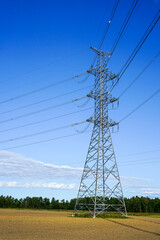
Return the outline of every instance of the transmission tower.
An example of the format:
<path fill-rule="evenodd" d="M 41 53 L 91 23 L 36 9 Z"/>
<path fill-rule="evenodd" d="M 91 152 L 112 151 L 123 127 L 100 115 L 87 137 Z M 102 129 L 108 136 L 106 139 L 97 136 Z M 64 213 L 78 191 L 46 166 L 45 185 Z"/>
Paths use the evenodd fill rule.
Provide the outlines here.
<path fill-rule="evenodd" d="M 94 125 L 90 142 L 85 164 L 81 180 L 77 198 L 73 215 L 81 211 L 87 210 L 91 213 L 94 218 L 101 213 L 106 213 L 110 210 L 115 210 L 126 216 L 127 214 L 120 179 L 111 137 L 110 128 L 114 126 L 118 128 L 118 124 L 109 118 L 109 106 L 118 101 L 118 99 L 112 97 L 109 91 L 114 84 L 115 80 L 118 76 L 109 71 L 107 67 L 107 61 L 111 54 L 112 53 L 105 52 L 92 47 L 92 49 L 96 52 L 97 56 L 97 60 L 96 67 L 87 71 L 95 76 L 94 90 L 89 94 L 87 96 L 94 99 L 94 116 L 87 120 L 88 122 L 92 122 Z"/>

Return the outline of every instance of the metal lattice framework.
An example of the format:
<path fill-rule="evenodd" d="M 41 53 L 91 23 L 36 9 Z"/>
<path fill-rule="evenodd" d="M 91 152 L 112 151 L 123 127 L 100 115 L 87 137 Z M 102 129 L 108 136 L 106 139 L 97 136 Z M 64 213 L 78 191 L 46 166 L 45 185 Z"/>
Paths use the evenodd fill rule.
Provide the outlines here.
<path fill-rule="evenodd" d="M 110 119 L 108 113 L 109 109 L 109 105 L 119 100 L 112 97 L 108 90 L 112 87 L 117 76 L 108 70 L 107 65 L 107 58 L 112 54 L 93 48 L 97 55 L 97 63 L 95 69 L 91 69 L 87 71 L 95 76 L 95 81 L 94 90 L 87 96 L 94 99 L 94 116 L 86 121 L 93 122 L 94 125 L 89 147 L 83 172 L 81 180 L 77 198 L 75 207 L 74 214 L 81 211 L 87 210 L 95 217 L 103 212 L 108 212 L 108 210 L 115 210 L 126 216 L 127 215 L 119 174 L 114 151 L 111 137 L 110 128 L 118 124 Z"/>

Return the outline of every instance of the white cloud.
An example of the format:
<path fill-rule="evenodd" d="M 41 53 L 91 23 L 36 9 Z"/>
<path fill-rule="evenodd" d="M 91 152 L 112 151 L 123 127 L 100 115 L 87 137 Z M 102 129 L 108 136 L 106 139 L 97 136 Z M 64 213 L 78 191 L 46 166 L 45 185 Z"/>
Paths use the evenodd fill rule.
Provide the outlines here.
<path fill-rule="evenodd" d="M 83 168 L 76 168 L 69 166 L 60 166 L 46 163 L 25 157 L 19 154 L 11 152 L 4 151 L 0 151 L 0 179 L 4 181 L 0 181 L 0 187 L 11 188 L 35 188 L 58 189 L 77 189 L 77 187 L 74 183 L 77 181 L 79 183 Z M 125 192 L 129 192 L 135 195 L 136 194 L 148 195 L 151 196 L 160 194 L 160 188 L 154 188 L 151 180 L 143 178 L 121 176 L 122 186 L 124 188 Z"/>
<path fill-rule="evenodd" d="M 148 187 L 144 188 L 141 189 L 143 194 L 151 195 L 155 196 L 153 195 L 160 195 L 160 188 L 153 187 L 147 188 Z"/>
<path fill-rule="evenodd" d="M 135 195 L 141 196 L 158 197 L 160 196 L 160 190 L 159 186 L 155 186 L 153 181 L 149 179 L 133 177 L 128 177 L 122 176 L 124 177 L 121 177 L 122 182 L 122 186 L 124 190 L 124 192 L 132 196 Z"/>
<path fill-rule="evenodd" d="M 22 183 L 14 181 L 0 181 L 0 187 L 3 188 L 1 187 L 12 188 L 39 188 L 56 189 L 64 189 L 62 190 L 66 189 L 70 190 L 77 189 L 76 185 L 74 184 L 66 184 L 53 182 L 47 183 L 40 183 L 36 182 L 28 183 Z"/>
<path fill-rule="evenodd" d="M 28 158 L 25 157 L 19 154 L 14 153 L 5 151 L 0 151 L 0 177 L 22 178 L 26 178 L 33 179 L 33 178 L 40 179 L 55 179 L 59 178 L 64 179 L 73 179 L 77 178 L 79 179 L 82 173 L 82 169 L 80 168 L 75 168 L 68 166 L 60 166 L 46 163 Z"/>
<path fill-rule="evenodd" d="M 153 182 L 149 179 L 135 177 L 130 177 L 122 176 L 120 177 L 123 182 L 134 183 L 146 183 Z"/>

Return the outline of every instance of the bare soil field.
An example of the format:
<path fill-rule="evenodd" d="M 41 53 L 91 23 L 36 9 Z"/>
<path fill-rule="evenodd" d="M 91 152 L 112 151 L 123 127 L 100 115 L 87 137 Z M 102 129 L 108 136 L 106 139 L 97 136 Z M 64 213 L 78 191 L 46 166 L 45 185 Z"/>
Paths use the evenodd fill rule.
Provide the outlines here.
<path fill-rule="evenodd" d="M 24 210 L 0 209 L 0 240 L 67 240 L 88 240 L 92 239 L 97 240 L 130 240 L 156 240 L 160 239 L 160 218 L 134 216 L 128 219 L 103 219 L 81 218 L 77 218 L 71 217 L 71 212 L 42 211 Z"/>

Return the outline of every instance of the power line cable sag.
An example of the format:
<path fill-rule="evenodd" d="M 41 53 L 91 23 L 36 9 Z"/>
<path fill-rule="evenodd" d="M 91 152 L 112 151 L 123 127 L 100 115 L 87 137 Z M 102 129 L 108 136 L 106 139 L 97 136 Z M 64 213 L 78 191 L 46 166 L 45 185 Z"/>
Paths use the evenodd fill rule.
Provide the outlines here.
<path fill-rule="evenodd" d="M 147 29 L 138 43 L 136 47 L 124 65 L 120 71 L 118 75 L 118 77 L 115 82 L 110 89 L 110 93 L 112 91 L 119 81 L 120 79 L 123 75 L 139 51 L 150 34 L 158 22 L 160 18 L 160 10 L 158 10 L 157 14 L 155 16 Z"/>
<path fill-rule="evenodd" d="M 132 160 L 126 161 L 118 161 L 122 164 L 128 163 L 132 163 L 139 162 L 137 163 L 142 162 L 148 162 L 149 161 L 150 162 L 152 160 L 160 160 L 160 157 L 156 158 L 158 157 L 155 158 L 143 159 Z"/>
<path fill-rule="evenodd" d="M 136 47 L 130 56 L 125 64 L 122 68 L 120 72 L 119 73 L 119 78 L 121 78 L 126 70 L 127 69 L 134 58 L 144 43 L 145 41 L 148 37 L 158 22 L 160 18 L 160 10 L 158 10 L 157 14 L 156 14 L 146 31 L 143 35 L 141 39 Z"/>
<path fill-rule="evenodd" d="M 99 25 L 96 33 L 93 41 L 93 44 L 94 46 L 98 35 L 100 31 L 100 29 L 105 19 L 105 17 L 109 8 L 109 6 L 111 3 L 111 1 L 109 0 L 106 7 L 104 14 Z"/>
<path fill-rule="evenodd" d="M 110 51 L 112 54 L 108 60 L 108 63 L 111 58 L 117 46 L 118 42 L 119 42 L 121 37 L 122 37 L 122 35 L 124 32 L 131 17 L 135 9 L 138 2 L 138 0 L 133 0 L 132 4 L 123 23 L 118 34 L 112 47 Z"/>
<path fill-rule="evenodd" d="M 85 121 L 77 123 L 76 123 L 63 126 L 55 128 L 49 129 L 42 131 L 26 135 L 25 135 L 18 137 L 14 138 L 1 141 L 0 140 L 0 144 L 2 144 L 15 141 L 20 140 L 26 138 L 34 137 L 35 136 L 44 134 L 49 133 L 51 132 L 60 130 L 72 127 L 75 125 L 83 124 L 87 122 Z"/>
<path fill-rule="evenodd" d="M 122 25 L 120 30 L 114 43 L 112 47 L 110 52 L 112 53 L 110 57 L 107 62 L 108 63 L 112 56 L 123 33 L 131 17 L 138 2 L 138 0 L 133 0 L 131 7 L 129 10 L 129 11 L 125 19 L 125 20 Z M 99 49 L 101 48 L 107 33 L 109 29 L 110 25 L 115 13 L 117 6 L 118 8 L 119 0 L 117 3 L 116 1 L 113 9 L 110 18 L 112 20 L 108 21 L 105 31 L 104 35 L 99 45 Z M 95 56 L 92 63 L 90 68 L 93 68 L 94 65 L 97 57 L 97 55 L 95 55 Z M 91 76 L 89 74 L 84 80 L 79 83 L 84 82 Z"/>
<path fill-rule="evenodd" d="M 30 104 L 25 105 L 20 107 L 9 110 L 8 111 L 0 112 L 0 115 L 8 113 L 17 111 L 18 110 L 19 110 L 33 106 L 37 105 L 38 104 L 46 102 L 57 98 L 69 95 L 76 92 L 84 90 L 93 86 L 91 85 L 89 86 L 75 90 L 62 94 L 49 98 L 43 100 Z"/>
<path fill-rule="evenodd" d="M 116 11 L 119 4 L 119 1 L 121 0 L 116 0 L 111 13 L 109 20 L 107 23 L 103 36 L 101 40 L 98 48 L 101 49 L 101 48 L 103 44 L 107 34 L 112 21 L 114 17 Z"/>
<path fill-rule="evenodd" d="M 139 152 L 128 154 L 122 155 L 118 155 L 118 159 L 120 157 L 125 157 L 132 156 L 139 155 L 147 153 L 159 152 L 160 150 L 160 149 L 155 149 L 157 150 L 151 150 L 147 151 Z"/>
<path fill-rule="evenodd" d="M 13 139 L 5 140 L 0 142 L 1 143 L 2 143 L 18 140 L 24 138 L 33 136 L 49 132 L 62 129 L 63 128 L 65 128 L 71 126 L 71 125 L 67 125 L 68 126 L 64 126 L 60 128 L 51 129 L 44 131 L 28 135 L 23 136 Z M 136 111 L 151 99 L 160 92 L 160 89 L 159 89 L 155 92 L 148 98 L 133 110 L 119 121 L 121 123 L 123 121 Z M 78 112 L 80 112 L 79 110 Z M 72 123 L 72 127 L 73 125 Z M 76 123 L 75 125 L 77 125 Z M 26 144 L 25 146 L 27 146 Z"/>
<path fill-rule="evenodd" d="M 60 104 L 55 105 L 45 108 L 35 111 L 20 115 L 16 117 L 6 119 L 2 121 L 0 121 L 0 124 L 4 124 L 4 123 L 12 121 L 23 118 L 33 115 L 47 111 L 51 110 L 55 108 L 61 107 L 75 102 L 85 98 L 88 96 L 85 96 L 77 99 L 75 99 L 68 101 L 64 102 Z"/>
<path fill-rule="evenodd" d="M 159 89 L 155 92 L 148 98 L 133 110 L 119 121 L 120 124 L 122 121 L 123 121 L 136 111 L 145 104 L 151 99 L 155 96 L 160 92 L 160 89 Z M 26 136 L 26 137 L 36 135 L 34 134 L 38 135 L 46 132 L 48 132 L 51 130 L 46 130 L 48 131 L 45 131 L 38 133 L 27 135 Z M 1 143 L 12 141 L 13 141 L 13 138 L 11 141 L 11 139 L 9 140 L 5 140 L 0 142 Z M 20 137 L 14 139 L 15 141 L 15 139 L 17 140 L 23 138 L 25 138 L 25 136 Z M 51 129 L 54 131 L 56 130 Z"/>
<path fill-rule="evenodd" d="M 103 44 L 107 34 L 112 21 L 114 17 L 116 11 L 119 4 L 119 1 L 121 0 L 116 0 L 114 5 L 110 16 L 109 21 L 108 21 L 103 34 L 102 38 L 98 47 L 100 50 Z M 97 55 L 95 55 L 95 56 L 92 63 L 90 68 L 93 68 L 94 65 L 97 57 Z"/>
<path fill-rule="evenodd" d="M 69 102 L 65 102 L 61 104 L 51 106 L 51 107 L 44 108 L 36 111 L 32 112 L 17 116 L 18 117 L 9 118 L 2 121 L 0 121 L 0 124 L 2 124 L 12 121 L 23 118 L 34 115 L 40 113 L 51 110 L 55 108 L 61 107 L 65 105 L 71 104 L 73 102 L 71 101 L 67 101 Z"/>
<path fill-rule="evenodd" d="M 144 159 L 129 161 L 120 162 L 118 165 L 121 166 L 127 166 L 143 164 L 143 165 L 153 163 L 153 161 L 154 159 L 154 162 L 159 163 L 160 163 L 160 159 L 160 158 L 152 158 L 150 159 Z M 14 147 L 11 147 L 3 149 L 4 150 L 8 150 L 16 148 L 28 146 L 37 144 L 51 141 L 55 140 L 62 139 L 69 137 L 75 136 L 77 135 L 87 133 L 92 131 L 90 130 L 85 132 L 81 132 L 74 134 L 66 135 L 61 137 L 55 138 L 44 140 L 37 142 L 26 144 L 19 145 Z M 158 159 L 159 161 L 157 161 Z"/>
<path fill-rule="evenodd" d="M 54 83 L 43 87 L 41 88 L 36 89 L 25 93 L 18 96 L 13 97 L 0 102 L 0 104 L 2 104 L 12 101 L 28 96 L 44 90 L 51 88 L 60 84 L 63 84 L 64 83 L 75 79 L 86 74 L 86 72 L 82 73 L 78 75 L 76 75 L 70 78 L 60 81 Z"/>
<path fill-rule="evenodd" d="M 82 49 L 76 53 L 71 54 L 70 56 L 64 57 L 60 59 L 58 59 L 54 61 L 41 66 L 30 70 L 26 72 L 12 77 L 8 79 L 7 80 L 7 81 L 13 79 L 14 79 L 21 76 L 27 75 L 31 73 L 39 70 L 54 64 L 57 62 L 59 62 L 67 59 L 72 57 L 73 56 L 77 55 L 78 53 L 78 55 L 85 51 L 87 51 L 90 49 L 88 48 L 84 48 L 86 49 Z M 0 81 L 0 83 L 2 83 L 5 81 Z"/>
<path fill-rule="evenodd" d="M 53 117 L 39 121 L 34 122 L 27 124 L 22 125 L 15 127 L 7 129 L 1 130 L 0 129 L 0 133 L 7 132 L 9 131 L 18 129 L 30 126 L 35 125 L 49 121 L 60 118 L 68 116 L 79 113 L 87 111 L 92 109 L 94 108 L 90 107 L 85 109 L 77 111 L 76 111 L 69 113 Z"/>
<path fill-rule="evenodd" d="M 23 88 L 30 85 L 33 85 L 33 79 L 29 79 L 31 80 L 27 81 L 27 83 L 22 84 L 18 84 L 18 86 L 14 85 L 16 86 L 10 88 L 7 84 L 6 88 L 7 87 L 7 93 L 12 91 L 13 93 L 13 90 L 22 89 L 23 86 Z M 51 74 L 51 75 L 36 79 L 34 79 L 34 83 L 36 81 L 38 84 L 43 81 L 44 83 L 44 79 L 46 82 L 46 79 L 49 79 L 49 81 L 55 79 L 55 76 L 57 79 L 57 76 L 62 74 L 62 71 L 57 72 L 59 73 Z M 0 95 L 6 92 L 6 91 L 1 89 L 3 91 L 0 91 Z M 73 70 L 73 65 L 71 69 Z M 67 67 L 67 71 L 68 73 L 68 69 Z M 66 74 L 66 71 L 65 72 Z"/>
<path fill-rule="evenodd" d="M 141 107 L 152 98 L 160 92 L 160 89 L 159 89 L 155 92 L 148 98 L 142 103 L 128 114 L 119 121 L 120 124 L 122 121 L 123 121 L 136 111 Z M 45 140 L 41 141 L 28 144 L 21 145 L 10 148 L 7 148 L 3 150 L 7 150 L 20 147 L 31 145 L 40 143 L 48 141 L 50 141 L 58 139 L 65 138 L 70 136 L 74 136 L 78 134 L 71 134 L 73 135 L 68 135 L 56 138 Z M 7 141 L 13 141 L 11 140 L 4 140 Z M 77 133 L 79 134 L 83 134 L 84 132 L 82 133 Z M 1 143 L 4 142 L 3 140 Z M 89 132 L 91 131 L 86 131 Z M 48 129 L 47 131 L 49 131 Z M 36 134 L 38 134 L 37 132 Z"/>
<path fill-rule="evenodd" d="M 120 99 L 128 90 L 141 76 L 152 64 L 159 56 L 160 54 L 160 50 L 152 59 L 144 68 L 136 77 L 122 92 L 119 96 Z"/>
<path fill-rule="evenodd" d="M 142 161 L 135 161 L 126 163 L 122 163 L 122 165 L 120 162 L 119 166 L 127 166 L 138 165 L 139 167 L 139 164 L 146 165 L 147 164 L 160 163 L 160 158 L 157 158 L 157 160 L 154 160 L 150 159 L 150 161 L 144 161 L 146 160 Z"/>
<path fill-rule="evenodd" d="M 24 144 L 13 147 L 3 149 L 1 150 L 6 150 L 18 148 L 22 147 L 29 146 L 42 143 L 47 142 L 54 141 L 55 140 L 64 139 L 70 137 L 75 136 L 86 133 L 91 132 L 91 130 L 87 130 L 89 131 L 77 133 L 68 135 L 65 135 L 60 137 L 52 138 L 40 141 L 30 143 L 26 144 Z"/>
<path fill-rule="evenodd" d="M 101 49 L 102 46 L 108 32 L 110 26 L 113 19 L 119 3 L 119 0 L 116 0 L 114 5 L 110 16 L 109 21 L 108 21 L 106 26 L 101 40 L 98 48 Z M 94 57 L 92 63 L 90 67 L 90 69 L 93 68 L 94 65 L 97 57 L 97 55 L 94 55 Z M 87 81 L 90 76 L 90 74 L 87 76 L 86 77 L 83 82 Z"/>
<path fill-rule="evenodd" d="M 129 113 L 120 120 L 119 123 L 120 123 L 126 119 L 130 116 L 135 112 L 149 101 L 159 93 L 160 93 L 160 89 L 157 90 L 149 97 L 135 108 Z"/>

